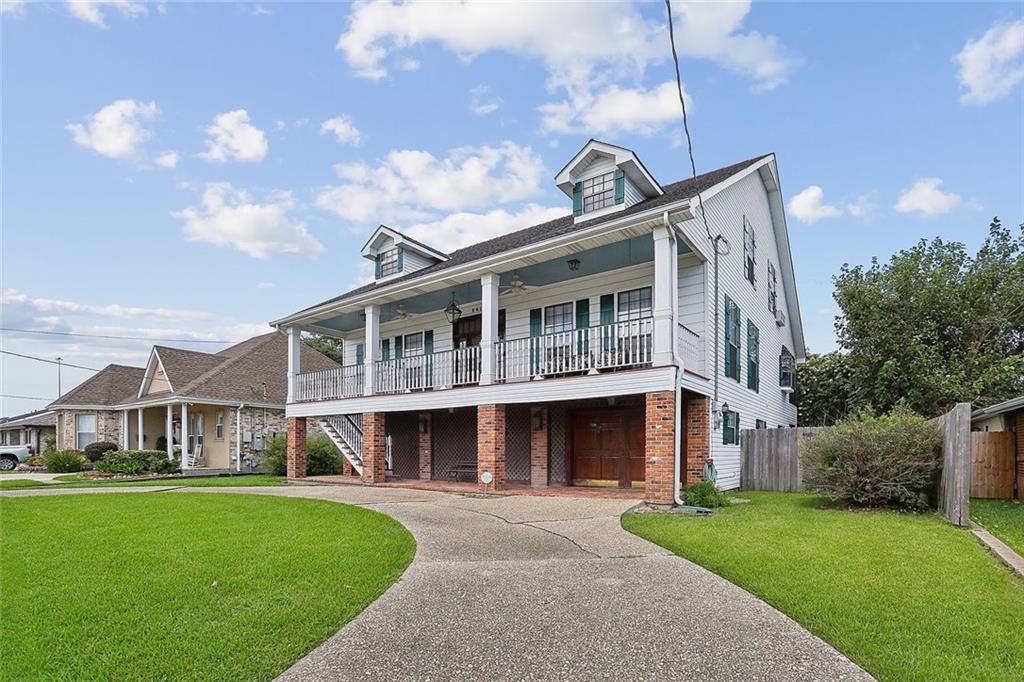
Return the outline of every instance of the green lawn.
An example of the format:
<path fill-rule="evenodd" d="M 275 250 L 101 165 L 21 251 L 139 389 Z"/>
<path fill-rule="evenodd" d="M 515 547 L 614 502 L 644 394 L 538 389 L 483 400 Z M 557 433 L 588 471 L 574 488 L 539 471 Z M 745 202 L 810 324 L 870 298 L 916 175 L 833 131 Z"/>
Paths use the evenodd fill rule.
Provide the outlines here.
<path fill-rule="evenodd" d="M 252 495 L 163 493 L 0 498 L 0 680 L 201 679 L 270 680 L 356 615 L 392 584 L 410 563 L 416 547 L 412 536 L 396 521 L 373 511 L 324 501 Z"/>
<path fill-rule="evenodd" d="M 67 474 L 56 478 L 62 483 L 51 483 L 21 479 L 15 480 L 0 480 L 0 490 L 4 490 L 47 487 L 70 488 L 97 487 L 149 486 L 227 487 L 270 486 L 288 485 L 287 477 L 266 475 L 218 476 L 163 479 L 111 480 L 85 478 L 79 474 Z"/>
<path fill-rule="evenodd" d="M 1024 503 L 1006 500 L 971 499 L 971 517 L 974 522 L 984 527 L 990 532 L 998 537 L 1018 553 L 1024 556 Z"/>
<path fill-rule="evenodd" d="M 743 493 L 750 503 L 731 506 L 707 518 L 646 514 L 626 514 L 622 526 L 734 582 L 789 615 L 882 680 L 1021 680 L 1024 670 L 1024 582 L 1013 575 L 972 536 L 935 516 L 819 509 L 826 499 L 811 495 L 776 493 Z"/>

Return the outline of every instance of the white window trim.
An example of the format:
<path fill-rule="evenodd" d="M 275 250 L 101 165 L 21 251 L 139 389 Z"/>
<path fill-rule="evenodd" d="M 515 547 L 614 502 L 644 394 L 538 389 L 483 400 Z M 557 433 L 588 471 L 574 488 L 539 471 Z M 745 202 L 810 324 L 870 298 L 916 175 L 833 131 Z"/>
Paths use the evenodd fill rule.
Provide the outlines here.
<path fill-rule="evenodd" d="M 98 436 L 98 422 L 97 415 L 93 414 L 77 414 L 74 419 L 75 435 L 75 445 L 76 449 L 82 449 L 87 445 L 93 442 L 97 442 Z M 92 418 L 92 431 L 86 431 L 80 429 L 79 422 L 84 417 Z M 81 443 L 80 437 L 83 433 L 86 434 L 91 433 L 93 437 L 89 443 Z"/>

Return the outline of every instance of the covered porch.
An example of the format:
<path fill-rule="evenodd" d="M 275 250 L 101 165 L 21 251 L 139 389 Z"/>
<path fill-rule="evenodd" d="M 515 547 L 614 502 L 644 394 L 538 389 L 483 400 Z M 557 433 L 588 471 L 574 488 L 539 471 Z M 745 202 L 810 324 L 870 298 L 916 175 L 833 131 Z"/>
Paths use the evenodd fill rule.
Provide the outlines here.
<path fill-rule="evenodd" d="M 246 436 L 242 431 L 243 421 L 237 406 L 191 402 L 167 402 L 169 403 L 122 408 L 120 448 L 136 450 L 164 450 L 169 460 L 179 458 L 182 470 L 240 471 L 246 468 L 242 442 Z"/>

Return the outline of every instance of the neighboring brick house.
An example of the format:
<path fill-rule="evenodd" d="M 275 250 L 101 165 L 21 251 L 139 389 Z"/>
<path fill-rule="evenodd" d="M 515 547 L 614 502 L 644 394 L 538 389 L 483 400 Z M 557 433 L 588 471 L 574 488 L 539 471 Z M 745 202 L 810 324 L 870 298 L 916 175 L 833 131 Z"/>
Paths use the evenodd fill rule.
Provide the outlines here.
<path fill-rule="evenodd" d="M 44 447 L 46 439 L 55 435 L 56 415 L 50 410 L 40 410 L 0 420 L 0 445 L 29 445 L 35 454 L 41 453 Z"/>
<path fill-rule="evenodd" d="M 215 354 L 154 345 L 145 368 L 111 364 L 49 406 L 56 413 L 58 448 L 79 449 L 94 441 L 111 441 L 126 449 L 156 449 L 162 436 L 169 457 L 177 450 L 183 451 L 182 468 L 241 469 L 248 458 L 257 458 L 267 439 L 286 430 L 284 407 L 287 390 L 286 336 L 279 332 L 271 332 L 231 346 Z M 321 369 L 337 368 L 338 364 L 311 348 L 303 346 L 301 360 Z"/>
<path fill-rule="evenodd" d="M 601 485 L 643 489 L 649 502 L 671 503 L 682 485 L 715 473 L 720 488 L 739 486 L 741 428 L 796 425 L 795 363 L 804 357 L 804 343 L 778 170 L 774 155 L 761 156 L 662 187 L 631 150 L 591 139 L 557 175 L 554 183 L 573 204 L 569 215 L 446 253 L 387 226 L 377 228 L 360 252 L 374 263 L 375 281 L 271 323 L 289 334 L 289 416 L 291 458 L 301 464 L 307 420 L 321 424 L 367 484 L 385 478 L 453 480 L 466 473 L 484 490 L 514 485 Z M 308 371 L 298 354 L 304 330 L 334 337 L 343 343 L 344 367 L 327 371 Z"/>

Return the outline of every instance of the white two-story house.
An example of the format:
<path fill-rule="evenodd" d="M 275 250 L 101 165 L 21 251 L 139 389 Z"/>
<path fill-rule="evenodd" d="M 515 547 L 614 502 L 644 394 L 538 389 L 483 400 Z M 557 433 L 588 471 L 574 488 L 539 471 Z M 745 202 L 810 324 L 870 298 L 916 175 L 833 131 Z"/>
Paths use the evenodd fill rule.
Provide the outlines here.
<path fill-rule="evenodd" d="M 289 333 L 289 459 L 294 477 L 304 473 L 306 420 L 316 420 L 328 432 L 366 484 L 390 479 L 474 480 L 480 488 L 600 485 L 644 489 L 648 502 L 671 504 L 680 486 L 713 476 L 725 490 L 739 486 L 741 428 L 796 425 L 794 369 L 805 352 L 776 157 L 763 156 L 663 186 L 631 150 L 591 139 L 556 176 L 555 183 L 566 195 L 566 216 L 447 253 L 381 225 L 361 250 L 376 265 L 374 282 L 272 322 Z M 343 340 L 344 367 L 309 373 L 298 361 L 302 332 L 324 334 Z"/>

